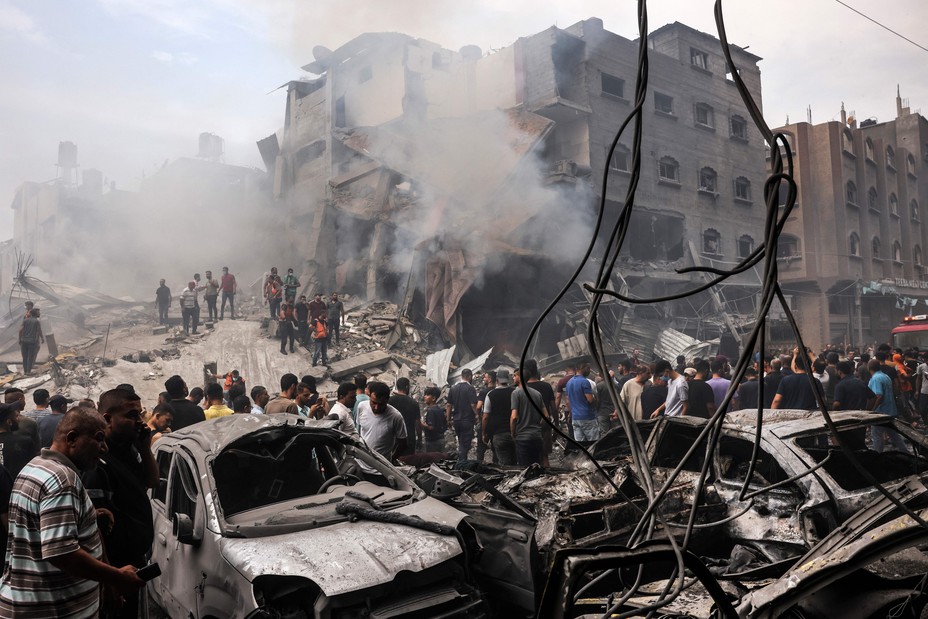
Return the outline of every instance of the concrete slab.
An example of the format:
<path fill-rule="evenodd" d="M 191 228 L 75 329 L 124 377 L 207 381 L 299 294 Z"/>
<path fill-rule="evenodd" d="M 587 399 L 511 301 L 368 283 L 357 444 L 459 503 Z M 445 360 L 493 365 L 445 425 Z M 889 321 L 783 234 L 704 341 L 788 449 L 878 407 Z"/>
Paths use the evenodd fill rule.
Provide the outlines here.
<path fill-rule="evenodd" d="M 332 378 L 339 379 L 351 375 L 369 368 L 383 365 L 391 360 L 391 355 L 384 351 L 373 351 L 335 362 L 330 365 L 329 373 Z"/>

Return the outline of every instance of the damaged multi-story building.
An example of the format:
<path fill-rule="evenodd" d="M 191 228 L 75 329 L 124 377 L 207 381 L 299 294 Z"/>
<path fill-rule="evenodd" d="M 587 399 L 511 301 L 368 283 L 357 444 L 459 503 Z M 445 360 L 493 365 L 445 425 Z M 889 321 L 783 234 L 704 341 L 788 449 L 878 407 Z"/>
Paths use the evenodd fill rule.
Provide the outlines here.
<path fill-rule="evenodd" d="M 922 253 L 928 245 L 928 230 L 923 222 L 923 208 L 928 197 L 928 119 L 911 109 L 896 91 L 896 118 L 881 123 L 873 117 L 860 121 L 842 108 L 839 120 L 816 124 L 809 122 L 791 123 L 777 130 L 789 140 L 793 155 L 798 197 L 778 243 L 779 276 L 803 335 L 811 345 L 838 344 L 866 345 L 889 341 L 891 329 L 907 314 L 925 314 L 928 301 L 928 274 Z M 784 323 L 774 335 L 788 341 L 792 333 Z"/>
<path fill-rule="evenodd" d="M 473 45 L 452 51 L 430 42 L 397 33 L 364 33 L 333 51 L 318 46 L 305 70 L 317 77 L 289 82 L 284 128 L 257 144 L 273 179 L 273 193 L 292 216 L 291 240 L 303 260 L 303 285 L 322 290 L 334 289 L 401 302 L 408 313 L 427 317 L 448 341 L 477 352 L 493 345 L 520 351 L 531 324 L 564 283 L 590 241 L 606 156 L 615 132 L 632 109 L 638 43 L 605 30 L 600 19 L 592 18 L 565 28 L 552 27 L 485 55 Z M 763 231 L 764 146 L 730 77 L 737 69 L 757 104 L 761 104 L 759 57 L 731 45 L 735 68 L 727 67 L 718 39 L 675 22 L 650 34 L 650 81 L 644 113 L 641 177 L 628 236 L 614 284 L 642 297 L 680 292 L 704 281 L 702 275 L 678 274 L 674 269 L 695 265 L 731 267 L 753 250 Z M 620 348 L 654 350 L 657 333 L 670 326 L 702 341 L 740 333 L 741 324 L 747 324 L 760 282 L 755 271 L 728 280 L 724 288 L 673 304 L 632 308 L 609 303 L 608 334 Z M 584 294 L 578 284 L 557 315 L 543 327 L 534 351 L 539 356 L 558 354 L 557 342 L 582 330 Z M 622 207 L 631 169 L 630 133 L 623 138 L 610 165 L 604 230 L 610 230 Z"/>

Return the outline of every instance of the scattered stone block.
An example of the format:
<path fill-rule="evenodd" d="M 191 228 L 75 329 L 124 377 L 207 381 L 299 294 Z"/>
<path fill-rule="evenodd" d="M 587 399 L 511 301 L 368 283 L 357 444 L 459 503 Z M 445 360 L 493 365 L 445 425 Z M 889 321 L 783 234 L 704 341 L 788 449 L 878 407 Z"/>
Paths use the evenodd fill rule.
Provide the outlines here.
<path fill-rule="evenodd" d="M 330 365 L 330 374 L 332 378 L 337 379 L 354 374 L 372 367 L 381 366 L 391 359 L 391 355 L 383 351 L 373 351 L 335 362 Z"/>
<path fill-rule="evenodd" d="M 168 327 L 163 325 L 162 326 L 158 326 L 153 328 L 152 330 L 152 334 L 155 335 L 159 335 L 166 334 L 168 331 Z"/>

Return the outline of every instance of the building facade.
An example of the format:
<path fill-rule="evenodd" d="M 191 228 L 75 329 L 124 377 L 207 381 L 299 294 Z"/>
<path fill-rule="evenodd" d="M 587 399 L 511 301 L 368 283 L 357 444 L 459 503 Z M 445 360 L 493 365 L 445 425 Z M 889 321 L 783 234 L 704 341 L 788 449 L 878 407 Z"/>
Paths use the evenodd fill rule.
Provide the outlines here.
<path fill-rule="evenodd" d="M 848 344 L 863 346 L 889 341 L 890 331 L 905 315 L 927 313 L 928 279 L 922 255 L 928 241 L 922 210 L 928 190 L 928 121 L 918 113 L 912 113 L 897 92 L 897 117 L 882 124 L 872 119 L 859 122 L 842 109 L 841 120 L 818 124 L 796 123 L 777 129 L 789 139 L 794 156 L 798 198 L 779 242 L 778 255 L 781 282 L 809 345 Z"/>
<path fill-rule="evenodd" d="M 456 52 L 401 34 L 365 33 L 335 50 L 315 49 L 316 60 L 304 68 L 319 77 L 290 83 L 284 128 L 258 144 L 274 180 L 274 194 L 298 222 L 296 243 L 305 262 L 301 281 L 311 286 L 332 286 L 374 298 L 397 297 L 407 304 L 421 291 L 426 315 L 461 345 L 460 331 L 471 333 L 489 319 L 517 342 L 549 297 L 535 285 L 513 292 L 513 264 L 534 284 L 542 276 L 554 294 L 590 239 L 609 145 L 633 106 L 638 43 L 607 31 L 595 17 L 564 28 L 551 27 L 486 55 L 470 45 Z M 763 231 L 765 162 L 762 138 L 750 122 L 716 38 L 675 22 L 650 35 L 650 81 L 644 115 L 641 178 L 617 282 L 641 297 L 681 292 L 705 280 L 702 275 L 678 274 L 674 269 L 696 265 L 730 268 L 753 250 Z M 748 324 L 759 282 L 756 271 L 733 277 L 719 293 L 659 308 L 621 309 L 611 325 L 623 347 L 638 347 L 633 328 L 653 338 L 655 324 L 673 326 L 701 340 L 740 334 L 739 326 Z M 630 129 L 610 163 L 604 230 L 611 230 L 623 206 L 632 164 Z M 759 57 L 732 45 L 733 60 L 756 103 L 761 104 Z M 517 307 L 492 305 L 488 299 L 525 296 L 529 301 Z M 498 333 L 470 339 L 470 347 L 486 345 L 500 337 Z M 550 337 L 565 337 L 585 320 L 581 316 Z M 741 322 L 718 318 L 737 315 Z"/>

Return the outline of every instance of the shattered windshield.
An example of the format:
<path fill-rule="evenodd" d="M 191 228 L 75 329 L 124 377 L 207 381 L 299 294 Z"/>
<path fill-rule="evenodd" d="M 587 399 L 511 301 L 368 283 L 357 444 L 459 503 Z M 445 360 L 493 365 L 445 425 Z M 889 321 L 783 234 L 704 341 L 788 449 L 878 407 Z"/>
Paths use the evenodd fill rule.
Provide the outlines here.
<path fill-rule="evenodd" d="M 337 494 L 344 495 L 344 490 L 362 481 L 365 476 L 359 469 L 359 461 L 351 454 L 355 450 L 340 443 L 334 435 L 283 428 L 255 433 L 233 442 L 218 455 L 211 464 L 221 511 L 227 519 L 234 515 L 263 507 L 311 497 L 320 497 L 306 502 L 308 507 L 325 504 Z M 386 486 L 377 496 L 382 499 L 387 491 L 392 500 L 412 495 L 408 488 L 392 489 L 388 486 L 397 486 L 397 477 L 383 474 L 366 474 L 374 482 L 366 484 L 373 487 Z M 327 494 L 334 488 L 341 488 L 342 492 Z M 377 464 L 371 457 L 369 464 Z"/>
<path fill-rule="evenodd" d="M 921 475 L 928 471 L 928 448 L 924 440 L 915 442 L 903 433 L 897 434 L 901 439 L 900 445 L 895 445 L 889 437 L 884 438 L 885 445 L 882 452 L 875 450 L 873 442 L 873 433 L 886 431 L 895 432 L 893 423 L 889 421 L 879 424 L 864 424 L 842 429 L 839 433 L 842 441 L 853 453 L 862 466 L 880 483 L 886 483 L 913 475 Z M 872 487 L 871 483 L 854 467 L 847 455 L 834 441 L 825 430 L 818 433 L 798 438 L 794 442 L 817 463 L 825 461 L 823 468 L 842 489 L 849 490 L 858 490 Z M 898 450 L 904 444 L 905 451 Z"/>

